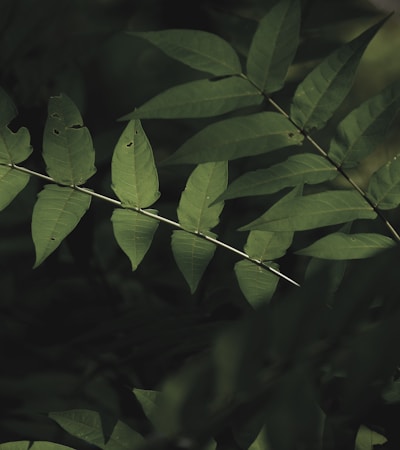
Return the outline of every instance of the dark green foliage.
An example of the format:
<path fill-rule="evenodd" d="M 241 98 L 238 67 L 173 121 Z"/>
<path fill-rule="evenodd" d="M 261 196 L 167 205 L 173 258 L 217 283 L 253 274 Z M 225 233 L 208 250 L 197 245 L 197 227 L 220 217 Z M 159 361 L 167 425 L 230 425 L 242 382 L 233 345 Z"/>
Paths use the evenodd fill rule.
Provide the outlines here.
<path fill-rule="evenodd" d="M 105 40 L 101 58 L 96 60 L 96 45 L 82 39 L 76 62 L 93 77 L 85 103 L 80 87 L 55 81 L 55 73 L 49 73 L 47 112 L 24 128 L 29 107 L 45 106 L 39 96 L 20 94 L 31 85 L 22 79 L 18 88 L 0 89 L 0 157 L 1 263 L 0 338 L 4 345 L 1 376 L 0 450 L 50 450 L 55 449 L 154 450 L 186 448 L 196 450 L 329 450 L 395 448 L 400 444 L 393 425 L 400 400 L 398 385 L 400 351 L 398 286 L 400 177 L 399 160 L 390 154 L 363 179 L 358 172 L 390 134 L 400 108 L 398 80 L 353 105 L 349 96 L 365 50 L 388 21 L 375 16 L 353 39 L 319 49 L 318 61 L 306 59 L 308 73 L 301 76 L 304 47 L 312 26 L 307 24 L 315 2 L 252 2 L 244 18 L 240 1 L 231 3 L 207 1 L 206 8 L 194 2 L 192 6 L 209 20 L 205 30 L 167 15 L 163 30 L 149 31 L 156 16 L 143 29 L 134 21 L 129 27 L 122 18 L 129 13 L 128 1 L 106 7 L 60 3 L 68 13 L 66 21 L 82 30 L 80 11 L 100 14 L 86 24 L 90 36 Z M 35 11 L 29 0 L 5 3 L 4 29 L 18 29 L 17 11 Z M 133 71 L 137 97 L 131 97 L 132 85 L 113 79 L 138 48 L 140 58 Z M 49 38 L 45 31 L 35 45 L 14 37 L 15 53 L 23 59 Z M 19 59 L 10 48 L 0 59 L 8 64 L 2 84 L 19 73 Z M 104 85 L 108 76 L 121 99 L 109 118 Z M 110 30 L 91 29 L 89 24 L 109 24 Z M 137 11 L 147 18 L 157 13 L 150 8 Z M 93 68 L 104 67 L 97 78 L 93 76 Z M 38 26 L 41 16 L 32 14 L 32 22 Z M 89 54 L 95 63 L 84 66 Z M 67 63 L 60 55 L 60 68 Z"/>

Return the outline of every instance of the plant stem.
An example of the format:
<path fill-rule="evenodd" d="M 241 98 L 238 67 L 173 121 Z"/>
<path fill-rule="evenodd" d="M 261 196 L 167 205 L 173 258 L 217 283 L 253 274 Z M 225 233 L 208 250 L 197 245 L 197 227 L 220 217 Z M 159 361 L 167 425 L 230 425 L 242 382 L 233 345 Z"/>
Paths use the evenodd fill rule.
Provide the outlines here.
<path fill-rule="evenodd" d="M 251 257 L 247 254 L 225 243 L 203 233 L 199 231 L 192 231 L 186 230 L 177 222 L 151 212 L 151 211 L 137 207 L 127 206 L 123 205 L 119 200 L 100 194 L 88 188 L 75 185 L 62 185 L 63 187 L 67 187 L 91 196 L 100 200 L 108 202 L 117 207 L 133 210 L 138 213 L 169 225 L 175 228 L 183 230 L 193 235 L 197 236 L 218 246 L 226 249 L 238 255 L 256 265 L 264 269 L 285 280 L 295 286 L 300 288 L 300 284 L 276 269 L 266 264 L 262 261 Z M 47 181 L 54 184 L 59 184 L 51 177 L 40 173 L 27 168 L 10 163 L 6 164 L 0 163 L 3 166 L 9 167 L 16 170 Z"/>

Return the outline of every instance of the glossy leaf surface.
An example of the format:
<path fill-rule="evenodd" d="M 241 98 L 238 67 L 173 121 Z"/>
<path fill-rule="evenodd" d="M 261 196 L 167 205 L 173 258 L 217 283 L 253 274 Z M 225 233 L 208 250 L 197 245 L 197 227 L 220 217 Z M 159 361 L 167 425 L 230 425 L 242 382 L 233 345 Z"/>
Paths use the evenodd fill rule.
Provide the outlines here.
<path fill-rule="evenodd" d="M 337 170 L 326 159 L 321 156 L 310 154 L 300 154 L 289 157 L 285 162 L 279 163 L 267 169 L 262 169 L 246 173 L 232 182 L 221 196 L 222 199 L 227 199 L 251 196 L 270 194 L 278 191 L 287 187 L 292 187 L 302 184 L 315 184 L 334 179 L 337 175 Z"/>
<path fill-rule="evenodd" d="M 279 90 L 284 84 L 286 74 L 297 50 L 299 39 L 300 13 L 300 3 L 296 0 L 284 0 L 276 3 L 266 15 L 261 19 L 256 32 L 253 37 L 247 60 L 247 74 L 250 80 L 262 91 L 269 93 Z"/>
<path fill-rule="evenodd" d="M 67 187 L 63 187 L 55 185 L 45 185 L 43 190 L 39 194 L 33 210 L 32 221 L 32 236 L 36 252 L 36 259 L 34 267 L 39 266 L 61 243 L 64 239 L 77 225 L 89 207 L 91 200 L 91 196 Z"/>
<path fill-rule="evenodd" d="M 189 139 L 166 161 L 171 164 L 184 163 L 199 163 L 211 161 L 217 161 L 232 160 L 243 157 L 266 153 L 270 151 L 293 145 L 300 145 L 304 138 L 291 123 L 280 114 L 272 112 L 263 112 L 242 117 L 237 117 L 224 120 L 211 124 Z"/>
<path fill-rule="evenodd" d="M 86 182 L 96 171 L 94 164 L 95 156 L 92 140 L 89 130 L 84 126 L 80 113 L 75 104 L 64 94 L 59 96 L 50 98 L 48 109 L 48 116 L 44 132 L 43 145 L 43 157 L 46 163 L 47 172 L 57 183 L 65 185 L 80 185 Z"/>
<path fill-rule="evenodd" d="M 320 239 L 308 247 L 296 252 L 297 254 L 316 257 L 317 258 L 337 260 L 358 259 L 372 257 L 378 252 L 394 246 L 395 242 L 390 238 L 382 235 L 371 233 L 349 234 L 339 232 L 331 234 Z"/>
<path fill-rule="evenodd" d="M 29 175 L 25 173 L 15 170 L 7 166 L 0 166 L 0 211 L 4 209 L 18 194 L 18 193 L 22 191 L 29 181 Z"/>
<path fill-rule="evenodd" d="M 259 218 L 247 225 L 241 228 L 241 230 L 293 231 L 305 230 L 342 223 L 357 219 L 372 219 L 376 217 L 376 213 L 360 196 L 356 191 L 328 191 L 301 197 L 279 204 L 273 206 Z"/>
<path fill-rule="evenodd" d="M 129 122 L 118 141 L 113 153 L 112 164 L 112 188 L 124 206 L 132 206 L 138 208 L 145 208 L 152 205 L 160 196 L 159 189 L 158 176 L 151 146 L 139 120 L 134 120 Z"/>
<path fill-rule="evenodd" d="M 132 271 L 136 270 L 138 266 L 149 249 L 158 226 L 158 221 L 132 210 L 122 209 L 119 208 L 114 210 L 111 220 L 112 220 L 114 235 L 120 247 L 129 258 L 132 266 Z M 156 214 L 156 210 L 148 210 Z"/>
<path fill-rule="evenodd" d="M 382 21 L 367 30 L 359 36 L 350 42 L 342 46 L 326 58 L 312 70 L 297 88 L 294 96 L 290 114 L 295 123 L 302 129 L 309 130 L 322 128 L 340 105 L 351 89 L 358 65 L 364 51 L 372 39 L 383 23 Z"/>
<path fill-rule="evenodd" d="M 211 117 L 220 115 L 243 107 L 261 104 L 263 99 L 258 90 L 246 80 L 239 77 L 234 76 L 217 80 L 210 80 L 206 79 L 193 81 L 180 85 L 171 88 L 154 97 L 143 105 L 132 112 L 122 117 L 120 120 L 129 120 L 137 118 L 143 119 L 148 118 L 190 118 Z"/>
<path fill-rule="evenodd" d="M 215 34 L 199 30 L 179 29 L 171 29 L 153 32 L 144 32 L 128 33 L 146 40 L 157 47 L 169 56 L 195 69 L 213 74 L 219 76 L 241 73 L 241 67 L 239 59 L 235 51 L 230 44 Z"/>

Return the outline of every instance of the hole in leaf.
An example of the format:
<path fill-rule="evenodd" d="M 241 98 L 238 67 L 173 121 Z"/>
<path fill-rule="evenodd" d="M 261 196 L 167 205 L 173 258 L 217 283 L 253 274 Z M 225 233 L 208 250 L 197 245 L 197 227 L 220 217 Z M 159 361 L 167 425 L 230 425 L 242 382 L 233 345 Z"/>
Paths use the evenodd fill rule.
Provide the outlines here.
<path fill-rule="evenodd" d="M 52 236 L 50 239 L 53 241 L 57 240 L 56 239 L 56 238 Z"/>
<path fill-rule="evenodd" d="M 295 137 L 294 136 L 294 134 L 295 133 L 292 132 L 288 133 L 288 137 L 291 138 Z"/>
<path fill-rule="evenodd" d="M 234 75 L 223 75 L 221 76 L 217 76 L 210 78 L 209 79 L 210 82 L 214 82 L 229 78 L 230 78 Z"/>
<path fill-rule="evenodd" d="M 72 125 L 68 128 L 77 129 L 81 128 L 84 126 L 79 124 L 75 124 L 73 125 Z"/>
<path fill-rule="evenodd" d="M 53 129 L 53 133 L 56 135 L 59 135 L 60 133 L 61 132 L 57 129 Z"/>
<path fill-rule="evenodd" d="M 56 112 L 55 112 L 51 114 L 51 117 L 54 118 L 60 118 L 60 115 Z"/>
<path fill-rule="evenodd" d="M 126 144 L 126 147 L 131 147 L 133 144 L 133 142 L 130 142 Z"/>

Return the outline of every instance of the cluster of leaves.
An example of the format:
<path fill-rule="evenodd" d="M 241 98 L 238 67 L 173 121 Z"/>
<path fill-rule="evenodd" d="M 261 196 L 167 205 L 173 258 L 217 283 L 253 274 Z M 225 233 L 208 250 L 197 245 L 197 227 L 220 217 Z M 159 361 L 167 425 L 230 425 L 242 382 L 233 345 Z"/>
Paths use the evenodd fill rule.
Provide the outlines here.
<path fill-rule="evenodd" d="M 174 258 L 192 293 L 196 290 L 217 246 L 241 256 L 234 269 L 241 291 L 255 311 L 220 334 L 209 350 L 167 379 L 159 391 L 139 389 L 132 390 L 156 436 L 146 438 L 114 417 L 110 432 L 106 432 L 102 414 L 83 409 L 49 413 L 49 417 L 74 436 L 101 449 L 189 447 L 214 449 L 226 438 L 239 449 L 352 448 L 364 440 L 379 443 L 384 438 L 363 427 L 363 409 L 379 402 L 397 403 L 395 374 L 398 358 L 395 349 L 400 338 L 396 324 L 400 313 L 395 303 L 395 276 L 391 267 L 396 256 L 400 235 L 382 211 L 396 209 L 400 203 L 400 162 L 395 158 L 374 173 L 365 190 L 350 177 L 349 170 L 370 154 L 384 138 L 400 107 L 400 85 L 397 81 L 353 110 L 341 121 L 326 151 L 312 136 L 315 131 L 323 129 L 349 93 L 363 52 L 384 22 L 379 22 L 322 60 L 296 88 L 288 113 L 270 97 L 281 89 L 299 44 L 300 1 L 285 0 L 273 6 L 260 22 L 250 45 L 244 72 L 238 54 L 224 39 L 205 31 L 181 30 L 134 33 L 184 64 L 212 76 L 167 89 L 121 119 L 129 121 L 115 147 L 111 167 L 112 188 L 118 199 L 108 197 L 84 186 L 95 173 L 93 142 L 75 104 L 64 94 L 50 99 L 43 141 L 43 153 L 47 175 L 19 165 L 31 155 L 29 133 L 24 127 L 14 133 L 7 127 L 16 114 L 14 103 L 1 91 L 0 128 L 0 209 L 10 204 L 33 176 L 46 180 L 33 209 L 32 232 L 37 267 L 49 257 L 80 222 L 94 198 L 114 205 L 111 219 L 115 239 L 136 270 L 149 249 L 160 222 L 173 227 L 171 246 Z M 213 117 L 234 112 L 233 116 L 211 123 L 189 139 L 164 163 L 171 165 L 195 163 L 177 207 L 178 222 L 162 216 L 153 207 L 160 195 L 157 170 L 150 144 L 139 120 Z M 249 232 L 243 251 L 222 241 L 211 230 L 217 226 L 226 200 L 273 194 L 292 187 L 262 215 L 239 229 Z M 278 260 L 288 253 L 296 232 L 343 225 L 295 253 L 311 258 L 304 287 L 275 298 L 279 279 L 297 285 L 296 281 L 279 271 Z M 292 152 L 288 158 L 267 167 L 244 173 L 228 185 L 228 161 L 284 150 Z M 355 287 L 345 274 L 348 260 L 370 258 L 381 252 L 379 257 L 356 267 L 356 280 L 365 277 L 365 284 Z M 355 220 L 379 218 L 380 232 L 350 230 Z M 374 280 L 377 274 L 387 283 L 389 295 L 383 297 Z M 29 448 L 29 442 L 0 444 L 0 450 Z M 33 449 L 68 448 L 58 444 L 35 442 Z M 333 189 L 330 183 L 339 177 L 346 179 L 346 189 Z M 379 356 L 369 357 L 369 349 L 376 349 Z M 334 261 L 326 266 L 321 260 Z"/>

